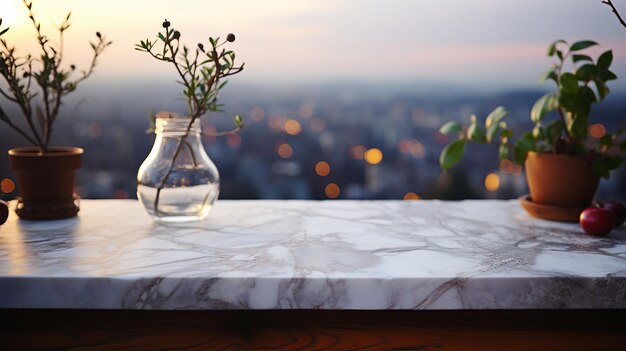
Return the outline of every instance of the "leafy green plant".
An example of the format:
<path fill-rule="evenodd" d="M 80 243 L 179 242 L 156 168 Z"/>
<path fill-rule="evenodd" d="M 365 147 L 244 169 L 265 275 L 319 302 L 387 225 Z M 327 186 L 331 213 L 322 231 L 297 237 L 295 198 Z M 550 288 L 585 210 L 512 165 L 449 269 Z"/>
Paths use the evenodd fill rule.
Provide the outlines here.
<path fill-rule="evenodd" d="M 166 32 L 158 32 L 156 40 L 146 39 L 135 45 L 136 50 L 150 54 L 153 58 L 173 65 L 179 77 L 178 83 L 182 85 L 182 94 L 186 102 L 189 121 L 185 134 L 181 138 L 177 145 L 167 171 L 161 180 L 156 192 L 154 203 L 154 209 L 158 212 L 160 195 L 166 184 L 168 178 L 173 170 L 175 162 L 184 145 L 188 145 L 186 140 L 189 135 L 195 121 L 210 111 L 221 112 L 222 105 L 218 103 L 219 92 L 227 83 L 226 78 L 242 71 L 245 64 L 235 65 L 235 51 L 225 49 L 224 46 L 235 41 L 235 35 L 231 33 L 223 39 L 216 37 L 209 37 L 207 46 L 199 42 L 193 50 L 180 43 L 181 33 L 173 28 L 166 18 L 161 25 Z M 228 134 L 238 132 L 243 126 L 243 119 L 237 114 L 234 118 L 235 128 L 229 131 L 211 134 L 211 136 Z M 192 152 L 192 158 L 196 159 Z"/>
<path fill-rule="evenodd" d="M 557 40 L 549 46 L 547 54 L 556 60 L 548 71 L 541 76 L 540 82 L 553 81 L 557 89 L 544 95 L 535 102 L 531 109 L 530 118 L 534 125 L 533 129 L 520 135 L 514 143 L 511 142 L 514 132 L 503 119 L 507 114 L 506 108 L 498 107 L 487 116 L 483 128 L 475 115 L 471 116 L 471 124 L 466 127 L 457 122 L 448 122 L 439 129 L 442 134 L 458 134 L 459 138 L 453 141 L 442 150 L 439 161 L 442 168 L 445 172 L 461 160 L 468 142 L 483 143 L 499 143 L 499 155 L 500 159 L 512 158 L 516 164 L 523 164 L 529 152 L 551 153 L 592 156 L 594 171 L 605 178 L 609 178 L 609 171 L 620 167 L 622 156 L 610 154 L 610 150 L 619 147 L 622 151 L 626 149 L 626 141 L 619 141 L 625 130 L 605 134 L 598 142 L 594 142 L 588 137 L 591 109 L 592 105 L 605 99 L 609 92 L 607 82 L 618 78 L 610 69 L 613 58 L 611 49 L 603 53 L 595 60 L 583 51 L 599 44 L 590 40 L 579 41 L 569 45 L 565 40 Z M 572 70 L 567 72 L 565 65 L 571 62 Z"/>
<path fill-rule="evenodd" d="M 90 43 L 93 54 L 89 68 L 81 71 L 78 77 L 74 78 L 76 66 L 71 63 L 67 68 L 63 68 L 63 57 L 64 33 L 70 26 L 71 11 L 58 28 L 59 36 L 59 41 L 57 45 L 41 30 L 41 23 L 37 21 L 33 9 L 32 1 L 23 0 L 23 4 L 28 10 L 30 20 L 36 31 L 37 40 L 42 53 L 37 57 L 30 55 L 18 56 L 16 48 L 8 43 L 4 38 L 0 39 L 0 73 L 6 84 L 8 91 L 0 89 L 0 94 L 6 99 L 18 105 L 24 121 L 20 123 L 17 118 L 10 117 L 4 108 L 0 106 L 0 119 L 16 132 L 43 152 L 48 150 L 54 123 L 59 113 L 63 97 L 76 90 L 77 86 L 94 72 L 98 58 L 102 53 L 112 42 L 105 39 L 100 33 L 96 32 L 96 41 Z M 10 28 L 0 28 L 0 36 L 5 34 Z"/>

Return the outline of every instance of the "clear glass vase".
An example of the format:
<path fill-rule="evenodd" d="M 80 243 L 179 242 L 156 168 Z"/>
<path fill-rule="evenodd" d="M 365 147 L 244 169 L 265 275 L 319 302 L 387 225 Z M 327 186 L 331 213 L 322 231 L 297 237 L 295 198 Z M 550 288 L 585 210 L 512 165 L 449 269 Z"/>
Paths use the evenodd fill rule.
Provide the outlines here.
<path fill-rule="evenodd" d="M 200 120 L 196 119 L 191 126 L 189 118 L 166 118 L 158 117 L 156 121 L 155 133 L 156 137 L 152 150 L 139 169 L 137 177 L 138 187 L 137 196 L 147 211 L 157 222 L 186 222 L 203 220 L 207 216 L 219 194 L 219 174 L 216 167 L 206 153 L 201 141 L 201 129 Z"/>

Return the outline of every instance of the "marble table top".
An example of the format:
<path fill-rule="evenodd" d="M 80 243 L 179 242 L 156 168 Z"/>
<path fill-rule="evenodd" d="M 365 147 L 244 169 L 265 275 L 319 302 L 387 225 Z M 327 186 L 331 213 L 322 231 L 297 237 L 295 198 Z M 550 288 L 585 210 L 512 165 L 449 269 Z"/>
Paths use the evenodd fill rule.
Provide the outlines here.
<path fill-rule="evenodd" d="M 82 200 L 79 218 L 53 221 L 20 221 L 14 214 L 0 229 L 0 308 L 163 309 L 505 309 L 626 308 L 626 225 L 616 229 L 607 237 L 599 238 L 584 234 L 578 225 L 539 220 L 529 217 L 516 202 L 483 200 L 455 202 L 427 201 L 218 201 L 209 217 L 203 222 L 180 225 L 155 225 L 136 200 Z"/>

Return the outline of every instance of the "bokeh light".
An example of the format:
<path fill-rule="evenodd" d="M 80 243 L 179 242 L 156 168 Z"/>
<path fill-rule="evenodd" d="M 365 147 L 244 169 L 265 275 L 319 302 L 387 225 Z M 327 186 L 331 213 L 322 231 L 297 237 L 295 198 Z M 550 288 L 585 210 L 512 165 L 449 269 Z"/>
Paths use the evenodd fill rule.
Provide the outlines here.
<path fill-rule="evenodd" d="M 350 154 L 353 159 L 359 160 L 363 160 L 365 152 L 367 151 L 366 147 L 362 145 L 355 145 L 357 146 L 353 146 L 350 150 Z"/>
<path fill-rule="evenodd" d="M 491 173 L 486 176 L 485 181 L 485 188 L 490 191 L 494 191 L 498 189 L 500 185 L 500 177 L 495 173 Z"/>
<path fill-rule="evenodd" d="M 420 159 L 424 157 L 425 155 L 425 147 L 420 143 L 416 141 L 416 142 L 412 144 L 410 151 L 411 154 L 416 158 Z"/>
<path fill-rule="evenodd" d="M 89 136 L 90 137 L 95 139 L 101 136 L 103 131 L 102 127 L 99 123 L 93 122 L 91 123 L 90 123 L 88 127 L 87 132 Z"/>
<path fill-rule="evenodd" d="M 283 127 L 285 132 L 290 135 L 298 135 L 301 131 L 301 125 L 298 121 L 293 119 L 288 119 L 285 123 Z"/>
<path fill-rule="evenodd" d="M 310 124 L 313 131 L 318 133 L 324 131 L 324 130 L 326 127 L 324 120 L 318 117 L 316 117 L 312 119 Z"/>
<path fill-rule="evenodd" d="M 216 140 L 216 136 L 214 135 L 218 132 L 217 131 L 213 125 L 206 125 L 208 126 L 203 126 L 202 130 L 203 136 L 204 137 L 209 141 L 212 142 Z"/>
<path fill-rule="evenodd" d="M 262 121 L 265 117 L 265 113 L 263 109 L 260 107 L 254 107 L 250 112 L 250 119 L 253 121 L 258 122 Z"/>
<path fill-rule="evenodd" d="M 367 163 L 374 165 L 378 164 L 382 161 L 383 157 L 383 154 L 381 150 L 377 148 L 371 148 L 366 151 L 364 155 L 364 158 Z"/>
<path fill-rule="evenodd" d="M 227 143 L 230 148 L 234 148 L 238 147 L 241 143 L 241 137 L 239 134 L 235 133 L 236 134 L 229 134 L 227 137 Z"/>
<path fill-rule="evenodd" d="M 339 197 L 341 190 L 340 192 L 340 187 L 335 183 L 329 183 L 325 188 L 325 193 L 328 198 L 334 199 Z"/>
<path fill-rule="evenodd" d="M 324 161 L 319 161 L 315 166 L 315 171 L 317 175 L 322 176 L 326 176 L 329 174 L 331 169 L 329 164 L 328 163 Z"/>
<path fill-rule="evenodd" d="M 293 154 L 293 150 L 291 146 L 290 145 L 286 143 L 283 143 L 279 145 L 277 149 L 277 152 L 280 157 L 284 159 L 290 158 Z"/>
<path fill-rule="evenodd" d="M 408 140 L 402 139 L 404 140 L 400 140 L 397 145 L 398 151 L 403 154 L 405 154 L 409 152 L 410 150 L 410 141 Z"/>
<path fill-rule="evenodd" d="M 446 144 L 448 141 L 448 136 L 444 134 L 439 131 L 436 131 L 434 135 L 434 139 L 436 144 L 441 144 L 439 145 Z"/>
<path fill-rule="evenodd" d="M 309 104 L 305 104 L 301 105 L 298 111 L 299 116 L 304 119 L 311 119 L 309 118 L 313 117 L 313 106 Z"/>
<path fill-rule="evenodd" d="M 410 140 L 404 139 L 399 141 L 397 145 L 398 151 L 402 154 L 410 154 L 414 157 L 420 159 L 425 156 L 425 147 L 418 140 L 412 139 Z"/>
<path fill-rule="evenodd" d="M 277 116 L 270 116 L 267 121 L 268 125 L 272 130 L 272 132 L 277 133 L 282 131 L 285 119 L 283 117 Z"/>
<path fill-rule="evenodd" d="M 421 198 L 420 196 L 413 192 L 408 192 L 403 196 L 403 200 L 407 201 L 412 200 L 420 200 Z"/>
<path fill-rule="evenodd" d="M 506 173 L 513 173 L 514 166 L 513 162 L 507 159 L 504 159 L 500 161 L 499 168 L 501 172 Z"/>
<path fill-rule="evenodd" d="M 594 138 L 602 138 L 606 133 L 606 129 L 603 124 L 599 123 L 598 123 L 591 125 L 589 129 L 589 134 Z"/>
<path fill-rule="evenodd" d="M 14 182 L 10 179 L 6 178 L 7 179 L 3 179 L 0 183 L 0 191 L 3 193 L 7 193 L 7 194 L 12 192 L 15 190 L 15 186 Z"/>

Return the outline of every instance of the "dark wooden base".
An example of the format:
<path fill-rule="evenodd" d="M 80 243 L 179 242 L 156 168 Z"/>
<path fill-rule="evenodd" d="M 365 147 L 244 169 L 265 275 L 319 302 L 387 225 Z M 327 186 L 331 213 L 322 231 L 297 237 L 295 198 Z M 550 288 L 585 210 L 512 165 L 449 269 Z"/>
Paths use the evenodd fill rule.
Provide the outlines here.
<path fill-rule="evenodd" d="M 128 350 L 172 349 L 197 350 L 297 350 L 312 349 L 335 350 L 475 350 L 626 350 L 626 314 L 624 310 L 586 310 L 396 311 L 333 311 L 311 310 L 273 311 L 139 311 L 117 310 L 0 310 L 0 350 L 25 350 L 48 349 L 79 350 L 121 349 Z"/>

